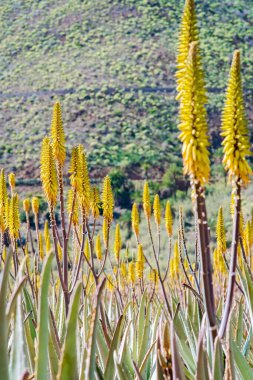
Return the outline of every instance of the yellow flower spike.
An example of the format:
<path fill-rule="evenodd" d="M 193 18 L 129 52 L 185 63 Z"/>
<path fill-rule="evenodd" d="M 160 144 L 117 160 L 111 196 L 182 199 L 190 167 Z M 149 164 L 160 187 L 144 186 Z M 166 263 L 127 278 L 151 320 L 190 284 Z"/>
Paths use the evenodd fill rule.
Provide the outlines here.
<path fill-rule="evenodd" d="M 93 186 L 91 189 L 91 197 L 90 202 L 91 202 L 90 206 L 92 215 L 94 219 L 98 219 L 100 214 L 99 209 L 100 200 L 99 191 L 97 187 Z"/>
<path fill-rule="evenodd" d="M 142 279 L 143 277 L 144 265 L 145 261 L 144 257 L 142 244 L 138 244 L 137 259 L 136 267 L 137 277 L 138 279 Z"/>
<path fill-rule="evenodd" d="M 47 253 L 50 252 L 51 248 L 50 234 L 49 229 L 49 224 L 47 219 L 44 224 L 44 238 L 46 245 L 46 251 Z"/>
<path fill-rule="evenodd" d="M 218 215 L 216 227 L 217 245 L 218 250 L 223 254 L 225 253 L 227 248 L 226 245 L 226 233 L 224 223 L 223 212 L 222 207 L 220 207 L 218 213 Z"/>
<path fill-rule="evenodd" d="M 27 261 L 26 261 L 29 272 L 30 270 L 30 258 L 28 248 L 28 244 L 26 244 L 25 249 L 25 256 Z"/>
<path fill-rule="evenodd" d="M 215 248 L 213 254 L 213 266 L 214 272 L 216 275 L 219 271 L 219 261 L 218 250 L 219 249 Z"/>
<path fill-rule="evenodd" d="M 183 144 L 182 149 L 182 153 L 184 168 L 184 173 L 189 175 L 192 182 L 198 182 L 202 185 L 208 181 L 210 173 L 210 164 L 208 147 L 209 145 L 208 131 L 206 110 L 205 108 L 206 98 L 203 78 L 199 74 L 199 64 L 197 56 L 197 43 L 193 41 L 190 45 L 189 54 L 187 60 L 184 77 L 184 87 L 182 91 L 179 113 L 180 122 L 179 127 L 180 132 L 179 139 Z"/>
<path fill-rule="evenodd" d="M 8 177 L 9 181 L 10 189 L 11 187 L 11 192 L 13 193 L 15 189 L 16 180 L 15 175 L 14 173 L 10 173 Z"/>
<path fill-rule="evenodd" d="M 26 198 L 23 202 L 23 208 L 26 213 L 29 213 L 30 209 L 30 202 L 29 198 Z"/>
<path fill-rule="evenodd" d="M 136 203 L 133 203 L 131 216 L 132 224 L 132 229 L 137 239 L 138 239 L 139 235 L 139 216 L 138 207 Z"/>
<path fill-rule="evenodd" d="M 44 248 L 43 241 L 43 237 L 41 232 L 39 232 L 39 256 L 42 262 L 44 258 Z"/>
<path fill-rule="evenodd" d="M 129 283 L 133 284 L 132 285 L 134 284 L 136 279 L 135 274 L 135 264 L 133 261 L 129 263 L 128 266 L 128 279 Z"/>
<path fill-rule="evenodd" d="M 235 189 L 233 189 L 231 193 L 230 206 L 230 211 L 232 218 L 234 214 L 235 202 L 235 195 L 234 193 Z"/>
<path fill-rule="evenodd" d="M 169 276 L 172 280 L 173 279 L 175 278 L 175 274 L 174 267 L 175 267 L 174 262 L 175 261 L 174 257 L 172 257 L 170 258 L 169 269 Z"/>
<path fill-rule="evenodd" d="M 121 247 L 122 243 L 121 238 L 120 227 L 118 223 L 116 226 L 115 232 L 114 247 L 114 252 L 115 258 L 118 263 L 119 260 Z"/>
<path fill-rule="evenodd" d="M 52 145 L 53 153 L 54 157 L 58 163 L 62 166 L 63 166 L 66 158 L 66 154 L 65 137 L 62 121 L 61 109 L 59 101 L 54 104 L 53 111 L 51 130 Z"/>
<path fill-rule="evenodd" d="M 250 148 L 249 132 L 246 119 L 244 106 L 240 67 L 240 53 L 238 49 L 234 53 L 231 68 L 230 70 L 225 103 L 222 116 L 221 135 L 224 138 L 222 142 L 224 155 L 223 161 L 225 168 L 228 172 L 230 180 L 240 180 L 243 185 L 248 185 L 252 171 L 246 159 L 247 156 L 251 155 Z"/>
<path fill-rule="evenodd" d="M 62 257 L 63 253 L 62 254 L 62 249 L 59 243 L 57 243 L 58 256 L 59 256 L 60 261 L 62 261 Z"/>
<path fill-rule="evenodd" d="M 39 199 L 37 197 L 33 197 L 32 200 L 32 209 L 34 214 L 37 215 L 39 211 Z"/>
<path fill-rule="evenodd" d="M 147 181 L 144 182 L 143 195 L 143 207 L 144 213 L 147 219 L 150 219 L 151 215 L 151 210 L 150 195 L 148 183 Z"/>
<path fill-rule="evenodd" d="M 157 269 L 152 269 L 151 271 L 150 269 L 149 277 L 150 281 L 154 284 L 155 288 L 158 284 L 158 273 Z"/>
<path fill-rule="evenodd" d="M 103 239 L 105 248 L 109 247 L 108 246 L 108 232 L 109 234 L 108 227 L 109 229 L 108 221 L 107 219 L 103 219 L 102 231 L 103 233 Z"/>
<path fill-rule="evenodd" d="M 0 175 L 0 228 L 2 232 L 3 233 L 8 226 L 8 202 L 7 189 L 6 185 L 5 174 L 4 169 L 2 169 Z"/>
<path fill-rule="evenodd" d="M 71 188 L 68 193 L 67 207 L 67 211 L 69 216 L 69 218 L 72 213 L 72 222 L 75 227 L 78 223 L 79 218 L 78 211 L 78 207 L 77 198 L 76 200 L 73 208 L 74 192 L 72 188 Z"/>
<path fill-rule="evenodd" d="M 82 173 L 81 172 L 81 164 L 80 159 L 79 148 L 80 147 L 76 146 L 72 149 L 71 156 L 69 172 L 71 174 L 70 177 L 70 182 L 72 187 L 77 190 L 80 190 Z"/>
<path fill-rule="evenodd" d="M 8 223 L 10 236 L 15 239 L 19 238 L 20 222 L 19 209 L 18 200 L 18 196 L 19 195 L 15 194 L 11 197 L 9 208 L 9 219 Z"/>
<path fill-rule="evenodd" d="M 168 200 L 166 204 L 165 215 L 165 225 L 168 236 L 171 237 L 173 232 L 173 218 L 170 203 Z"/>
<path fill-rule="evenodd" d="M 251 234 L 251 226 L 250 221 L 247 221 L 246 224 L 243 236 L 244 238 L 244 244 L 245 254 L 248 256 L 250 254 L 251 242 L 252 241 Z"/>
<path fill-rule="evenodd" d="M 53 151 L 48 137 L 45 137 L 42 142 L 41 157 L 41 176 L 42 186 L 46 197 L 49 204 L 53 207 L 55 207 L 57 200 L 58 187 L 56 167 L 53 155 Z"/>
<path fill-rule="evenodd" d="M 185 257 L 184 262 L 184 267 L 186 271 L 186 273 L 189 269 L 189 264 L 187 259 Z"/>
<path fill-rule="evenodd" d="M 36 275 L 36 287 L 38 291 L 40 288 L 41 279 L 40 281 L 40 275 Z"/>
<path fill-rule="evenodd" d="M 122 278 L 125 279 L 127 278 L 127 270 L 126 263 L 124 262 L 122 262 L 120 266 L 120 273 Z"/>
<path fill-rule="evenodd" d="M 194 0 L 186 0 L 185 2 L 179 33 L 179 37 L 177 61 L 177 73 L 176 71 L 177 84 L 178 98 L 179 100 L 183 84 L 184 77 L 190 44 L 194 41 L 198 41 L 198 32 L 196 15 L 195 10 Z"/>
<path fill-rule="evenodd" d="M 154 198 L 154 202 L 153 207 L 155 221 L 157 226 L 160 226 L 161 222 L 161 214 L 160 199 L 158 194 L 156 194 Z"/>
<path fill-rule="evenodd" d="M 78 148 L 80 166 L 81 180 L 80 185 L 80 189 L 78 189 L 78 194 L 79 198 L 82 208 L 88 216 L 90 205 L 90 195 L 91 191 L 90 184 L 89 174 L 86 156 L 84 149 L 82 145 L 79 145 Z"/>
<path fill-rule="evenodd" d="M 95 251 L 97 259 L 101 261 L 102 259 L 102 251 L 101 244 L 100 235 L 97 235 L 95 245 Z"/>
<path fill-rule="evenodd" d="M 85 241 L 84 254 L 88 261 L 89 259 L 90 261 L 90 251 L 89 242 L 87 238 Z"/>
<path fill-rule="evenodd" d="M 253 222 L 251 218 L 250 223 L 250 248 L 253 244 Z"/>
<path fill-rule="evenodd" d="M 112 292 L 113 292 L 114 288 L 113 280 L 111 275 L 108 275 L 107 278 L 106 285 L 109 291 Z"/>
<path fill-rule="evenodd" d="M 102 199 L 103 215 L 108 221 L 109 222 L 111 222 L 113 218 L 114 199 L 113 196 L 111 184 L 111 180 L 110 180 L 109 176 L 106 176 L 104 180 L 103 187 Z"/>

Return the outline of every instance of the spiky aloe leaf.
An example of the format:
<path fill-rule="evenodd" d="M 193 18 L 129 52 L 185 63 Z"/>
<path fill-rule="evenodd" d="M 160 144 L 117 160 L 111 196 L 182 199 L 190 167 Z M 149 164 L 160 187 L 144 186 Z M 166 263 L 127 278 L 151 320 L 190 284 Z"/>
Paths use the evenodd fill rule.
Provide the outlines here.
<path fill-rule="evenodd" d="M 122 340 L 121 341 L 120 347 L 118 351 L 117 360 L 118 363 L 124 363 L 124 368 L 130 377 L 134 375 L 134 369 L 132 363 L 131 354 L 128 342 L 128 339 L 130 327 L 132 323 L 132 321 L 129 321 L 129 322 L 125 329 Z"/>
<path fill-rule="evenodd" d="M 17 300 L 19 294 L 23 288 L 25 284 L 26 280 L 26 278 L 25 276 L 21 278 L 21 279 L 18 283 L 13 292 L 11 298 L 7 307 L 7 312 L 6 310 L 7 316 L 8 321 L 10 321 L 11 316 L 15 308 Z"/>
<path fill-rule="evenodd" d="M 185 332 L 185 326 L 179 316 L 177 315 L 174 320 L 174 327 L 178 337 L 178 347 L 183 359 L 185 363 L 187 363 L 188 368 L 192 375 L 195 375 L 196 365 L 196 356 L 193 356 L 192 352 L 189 347 L 187 343 L 187 335 Z"/>
<path fill-rule="evenodd" d="M 163 380 L 164 378 L 163 373 L 163 369 L 161 365 L 159 355 L 160 355 L 161 347 L 161 343 L 159 335 L 158 336 L 157 341 L 156 358 L 156 380 Z"/>
<path fill-rule="evenodd" d="M 242 343 L 243 335 L 243 298 L 240 299 L 238 314 L 238 317 L 236 329 L 236 342 L 239 347 L 241 347 Z"/>
<path fill-rule="evenodd" d="M 129 378 L 129 374 L 127 370 L 125 369 L 124 362 L 120 361 L 117 356 L 116 352 L 114 350 L 114 361 L 116 370 L 117 378 L 120 380 L 128 380 Z"/>
<path fill-rule="evenodd" d="M 239 375 L 239 378 L 242 380 L 248 380 L 252 378 L 253 378 L 253 371 L 251 367 L 249 365 L 246 359 L 242 354 L 238 348 L 234 341 L 231 341 L 231 350 L 235 363 L 236 369 Z"/>
<path fill-rule="evenodd" d="M 251 322 L 252 327 L 253 325 L 253 283 L 252 278 L 247 265 L 248 264 L 244 263 L 244 270 L 245 276 L 244 276 L 239 268 L 238 269 L 238 270 L 245 295 L 246 303 L 249 311 Z"/>
<path fill-rule="evenodd" d="M 140 336 L 141 340 L 142 341 L 138 342 L 139 349 L 138 356 L 138 361 L 137 363 L 138 367 L 140 366 L 148 349 L 148 347 L 150 336 L 150 302 L 147 302 L 146 307 L 146 314 L 144 318 L 143 331 L 142 336 Z"/>
<path fill-rule="evenodd" d="M 35 366 L 35 350 L 34 343 L 33 339 L 31 335 L 31 332 L 28 321 L 27 319 L 24 324 L 25 336 L 26 340 L 26 344 L 28 355 L 29 362 L 30 366 L 32 372 L 34 372 Z M 29 320 L 29 317 L 28 318 Z"/>
<path fill-rule="evenodd" d="M 22 305 L 21 300 L 20 294 L 16 299 L 17 301 L 16 310 L 14 318 L 14 334 L 11 354 L 10 369 L 10 374 L 12 379 L 19 379 L 26 369 L 27 369 L 26 348 L 24 336 L 23 319 Z"/>
<path fill-rule="evenodd" d="M 208 367 L 208 360 L 206 350 L 205 350 L 203 342 L 205 333 L 206 323 L 206 319 L 207 318 L 203 317 L 202 323 L 199 335 L 198 343 L 197 356 L 197 363 L 196 376 L 196 380 L 209 380 Z"/>
<path fill-rule="evenodd" d="M 227 330 L 226 335 L 226 339 L 228 343 L 226 349 L 226 361 L 225 368 L 224 379 L 232 380 L 236 380 L 235 369 L 233 354 L 231 349 L 232 335 L 233 327 L 231 321 L 231 316 L 229 322 L 229 327 Z"/>
<path fill-rule="evenodd" d="M 52 380 L 56 380 L 57 375 L 58 371 L 60 358 L 61 350 L 61 346 L 59 340 L 58 332 L 56 328 L 56 324 L 54 316 L 50 308 L 49 325 L 50 332 L 49 343 L 49 351 L 50 369 Z"/>
<path fill-rule="evenodd" d="M 1 341 L 0 348 L 0 379 L 9 380 L 8 365 L 8 349 L 7 345 L 8 333 L 8 326 L 7 322 L 6 309 L 5 310 L 7 292 L 8 280 L 10 263 L 12 255 L 8 253 L 6 260 L 2 276 L 0 291 L 0 343 Z"/>
<path fill-rule="evenodd" d="M 78 380 L 77 352 L 76 333 L 80 296 L 82 287 L 82 283 L 78 283 L 73 294 L 68 317 L 67 324 L 67 328 L 65 340 L 64 345 L 62 351 L 57 380 Z"/>
<path fill-rule="evenodd" d="M 31 337 L 33 341 L 35 340 L 36 336 L 36 332 L 35 327 L 33 321 L 36 323 L 37 323 L 37 314 L 30 296 L 26 288 L 24 288 L 23 291 L 25 302 L 25 307 L 26 315 L 28 315 L 28 317 L 26 323 L 28 323 Z"/>
<path fill-rule="evenodd" d="M 43 268 L 42 272 L 42 276 L 41 285 L 39 293 L 39 308 L 38 317 L 39 315 L 38 324 L 38 342 L 36 359 L 35 364 L 35 376 L 36 380 L 44 380 L 49 378 L 48 369 L 48 337 L 49 333 L 48 326 L 48 316 L 49 312 L 48 307 L 48 293 L 50 277 L 51 266 L 53 257 L 52 253 L 46 257 Z"/>
<path fill-rule="evenodd" d="M 173 320 L 171 323 L 170 333 L 171 343 L 172 369 L 173 367 L 173 379 L 175 376 L 175 379 L 185 380 L 185 378 L 182 361 L 180 356 L 179 354 L 179 350 L 178 350 L 176 338 L 174 329 Z M 204 379 L 205 378 L 201 379 L 204 380 Z"/>
<path fill-rule="evenodd" d="M 114 378 L 115 370 L 115 366 L 113 356 L 114 351 L 117 349 L 120 337 L 121 334 L 120 334 L 122 322 L 123 320 L 123 316 L 121 316 L 118 321 L 114 332 L 113 337 L 109 351 L 105 370 L 104 375 L 104 379 L 106 380 L 110 380 Z"/>
<path fill-rule="evenodd" d="M 141 375 L 143 375 L 144 370 L 148 360 L 152 351 L 155 346 L 156 342 L 156 339 L 150 346 L 144 357 L 139 369 Z"/>
<path fill-rule="evenodd" d="M 106 364 L 106 363 L 109 351 L 107 346 L 105 338 L 102 330 L 101 323 L 98 323 L 97 333 L 97 337 L 96 342 L 99 356 L 101 365 L 103 369 L 104 372 Z"/>
<path fill-rule="evenodd" d="M 95 307 L 93 312 L 90 330 L 90 335 L 87 344 L 87 350 L 85 349 L 83 354 L 84 358 L 81 368 L 82 368 L 82 372 L 80 376 L 80 380 L 87 380 L 85 379 L 94 380 L 95 378 L 95 371 L 96 365 L 95 361 L 96 347 L 96 340 L 98 320 L 99 310 L 101 299 L 102 292 L 106 281 L 104 278 L 98 290 L 96 300 Z"/>
<path fill-rule="evenodd" d="M 214 347 L 214 352 L 213 371 L 213 379 L 218 380 L 223 380 L 224 368 L 223 364 L 223 360 L 222 355 L 223 355 L 221 343 L 219 338 L 217 337 L 216 336 Z"/>

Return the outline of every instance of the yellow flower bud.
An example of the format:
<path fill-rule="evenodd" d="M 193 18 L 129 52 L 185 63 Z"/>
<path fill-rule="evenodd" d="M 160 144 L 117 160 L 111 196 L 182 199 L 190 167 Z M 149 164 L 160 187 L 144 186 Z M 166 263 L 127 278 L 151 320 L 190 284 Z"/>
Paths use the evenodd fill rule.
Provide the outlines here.
<path fill-rule="evenodd" d="M 88 261 L 90 258 L 90 251 L 89 242 L 87 238 L 85 241 L 84 254 Z"/>
<path fill-rule="evenodd" d="M 130 262 L 128 265 L 128 281 L 133 284 L 134 284 L 136 278 L 135 277 L 135 264 L 134 262 Z"/>
<path fill-rule="evenodd" d="M 86 155 L 84 149 L 82 145 L 79 145 L 78 148 L 80 166 L 81 180 L 80 184 L 80 188 L 77 189 L 79 200 L 81 204 L 81 206 L 84 212 L 88 215 L 90 207 L 90 196 L 91 192 L 89 175 L 87 162 Z"/>
<path fill-rule="evenodd" d="M 115 232 L 114 249 L 114 253 L 116 261 L 119 261 L 119 257 L 121 248 L 121 244 L 122 244 L 121 240 L 120 227 L 118 223 L 116 226 Z"/>
<path fill-rule="evenodd" d="M 27 197 L 23 202 L 23 208 L 26 213 L 29 213 L 30 207 L 30 201 Z"/>
<path fill-rule="evenodd" d="M 100 235 L 97 235 L 96 239 L 95 250 L 97 259 L 101 261 L 102 259 L 102 251 L 101 244 Z"/>
<path fill-rule="evenodd" d="M 19 195 L 15 194 L 11 197 L 9 209 L 9 224 L 8 222 L 10 236 L 15 239 L 17 239 L 19 236 L 20 222 L 19 211 L 18 200 L 18 196 Z"/>
<path fill-rule="evenodd" d="M 39 256 L 42 262 L 44 258 L 44 250 L 43 239 L 42 234 L 43 233 L 39 232 Z"/>
<path fill-rule="evenodd" d="M 131 216 L 132 222 L 132 226 L 133 232 L 135 233 L 137 240 L 139 236 L 139 216 L 138 207 L 136 203 L 134 203 L 132 207 L 132 212 Z"/>
<path fill-rule="evenodd" d="M 62 166 L 64 164 L 66 157 L 65 136 L 62 123 L 62 119 L 60 103 L 56 102 L 54 105 L 53 112 L 52 123 L 51 132 L 52 142 L 53 154 L 58 163 Z"/>
<path fill-rule="evenodd" d="M 113 214 L 114 202 L 112 190 L 111 185 L 111 181 L 109 177 L 110 176 L 106 176 L 104 180 L 102 198 L 103 216 L 109 221 L 107 222 L 111 222 L 113 218 Z"/>
<path fill-rule="evenodd" d="M 150 195 L 149 190 L 148 182 L 146 181 L 145 180 L 143 191 L 143 208 L 145 215 L 147 219 L 150 219 L 151 213 Z"/>
<path fill-rule="evenodd" d="M 98 219 L 100 214 L 99 209 L 100 198 L 99 193 L 99 189 L 98 191 L 97 187 L 93 186 L 91 189 L 91 200 L 90 198 L 91 203 L 90 208 L 91 206 L 91 212 L 94 218 L 94 219 Z"/>
<path fill-rule="evenodd" d="M 9 179 L 9 184 L 11 188 L 11 191 L 14 192 L 15 188 L 16 178 L 15 180 L 15 175 L 14 173 L 10 173 L 8 177 Z"/>
<path fill-rule="evenodd" d="M 34 214 L 38 214 L 39 208 L 39 199 L 37 197 L 33 197 L 32 200 L 32 209 Z"/>
<path fill-rule="evenodd" d="M 154 213 L 155 223 L 156 221 L 157 226 L 160 226 L 161 222 L 161 214 L 160 201 L 159 196 L 160 195 L 156 194 L 154 199 L 154 203 L 153 207 Z"/>
<path fill-rule="evenodd" d="M 171 210 L 170 202 L 168 200 L 166 204 L 165 215 L 165 224 L 167 233 L 170 238 L 172 235 L 173 229 L 173 218 Z"/>
<path fill-rule="evenodd" d="M 41 176 L 42 186 L 46 197 L 51 206 L 55 207 L 57 201 L 58 185 L 56 168 L 54 159 L 53 154 L 52 146 L 51 146 L 49 138 L 45 137 L 42 142 L 41 157 Z"/>

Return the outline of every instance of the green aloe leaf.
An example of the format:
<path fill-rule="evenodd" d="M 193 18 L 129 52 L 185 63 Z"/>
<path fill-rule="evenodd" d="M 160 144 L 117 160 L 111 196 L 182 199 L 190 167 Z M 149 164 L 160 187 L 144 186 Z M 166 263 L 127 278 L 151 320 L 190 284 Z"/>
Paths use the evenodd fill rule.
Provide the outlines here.
<path fill-rule="evenodd" d="M 110 380 L 114 378 L 115 372 L 115 367 L 113 355 L 114 351 L 117 349 L 120 337 L 121 334 L 120 334 L 122 322 L 123 320 L 123 316 L 121 316 L 118 321 L 115 330 L 109 351 L 105 370 L 104 375 L 104 379 L 106 380 Z"/>
<path fill-rule="evenodd" d="M 8 349 L 7 345 L 8 333 L 8 327 L 6 311 L 6 303 L 7 291 L 9 272 L 10 264 L 12 256 L 11 254 L 8 254 L 6 260 L 2 276 L 0 291 L 0 348 L 0 379 L 9 380 L 8 363 Z"/>
<path fill-rule="evenodd" d="M 242 354 L 236 345 L 237 344 L 233 341 L 231 341 L 231 349 L 232 353 L 236 368 L 241 380 L 248 380 L 252 378 L 253 378 L 253 371 L 251 367 L 249 365 L 246 359 Z"/>
<path fill-rule="evenodd" d="M 171 337 L 171 351 L 172 361 L 173 377 L 175 377 L 175 379 L 185 380 L 185 377 L 183 368 L 183 364 L 181 358 L 179 354 L 179 350 L 178 350 L 176 338 L 174 329 L 173 320 L 171 323 L 170 339 Z M 204 380 L 204 378 L 201 379 Z"/>
<path fill-rule="evenodd" d="M 94 380 L 95 378 L 96 360 L 95 356 L 96 352 L 96 340 L 98 324 L 98 318 L 101 299 L 102 292 L 105 285 L 106 280 L 104 279 L 101 284 L 98 290 L 96 300 L 95 306 L 93 312 L 88 342 L 87 343 L 87 350 L 84 350 L 83 355 L 83 362 L 81 366 L 82 372 L 80 376 L 80 380 L 87 380 L 85 379 Z"/>
<path fill-rule="evenodd" d="M 52 252 L 46 257 L 43 268 L 42 272 L 42 276 L 41 285 L 39 293 L 39 310 L 38 314 L 39 318 L 38 323 L 38 342 L 36 359 L 35 364 L 35 376 L 36 380 L 44 380 L 49 378 L 49 372 L 48 353 L 48 338 L 49 334 L 48 325 L 49 314 L 48 301 L 48 293 L 50 277 L 51 267 L 53 256 Z"/>
<path fill-rule="evenodd" d="M 223 380 L 224 368 L 223 363 L 223 359 L 222 355 L 223 355 L 221 343 L 219 338 L 218 337 L 215 339 L 214 350 L 214 354 L 213 373 L 213 379 L 218 380 Z"/>
<path fill-rule="evenodd" d="M 14 318 L 14 334 L 11 354 L 10 367 L 10 374 L 12 379 L 19 379 L 28 367 L 27 363 L 26 352 L 26 347 L 24 334 L 23 321 L 23 314 L 22 309 L 21 296 L 16 297 L 16 310 Z"/>
<path fill-rule="evenodd" d="M 82 283 L 77 283 L 74 293 L 72 297 L 72 301 L 69 309 L 69 313 L 67 323 L 67 328 L 65 340 L 63 347 L 62 352 L 59 368 L 59 371 L 57 376 L 57 380 L 78 380 L 77 350 L 77 344 L 76 340 L 77 334 L 76 334 L 80 297 L 81 292 L 82 288 Z"/>

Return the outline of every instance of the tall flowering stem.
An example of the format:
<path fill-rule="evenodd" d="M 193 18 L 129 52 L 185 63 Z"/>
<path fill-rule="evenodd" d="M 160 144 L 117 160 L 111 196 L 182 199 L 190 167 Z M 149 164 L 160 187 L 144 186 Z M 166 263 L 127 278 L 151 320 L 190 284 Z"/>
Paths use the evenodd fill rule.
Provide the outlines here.
<path fill-rule="evenodd" d="M 197 20 L 196 16 L 194 0 L 186 0 L 185 3 L 179 32 L 178 45 L 177 66 L 177 70 L 176 75 L 177 83 L 178 99 L 181 99 L 182 89 L 184 85 L 185 72 L 188 56 L 190 45 L 193 41 L 198 41 L 198 35 Z"/>
<path fill-rule="evenodd" d="M 240 70 L 240 53 L 237 49 L 234 53 L 227 88 L 225 105 L 223 110 L 221 132 L 223 139 L 222 143 L 224 152 L 223 162 L 228 173 L 229 179 L 233 181 L 235 186 L 234 203 L 232 244 L 231 249 L 231 261 L 229 269 L 228 290 L 223 314 L 219 331 L 219 336 L 222 338 L 225 334 L 233 299 L 234 289 L 236 281 L 236 271 L 238 251 L 238 247 L 240 240 L 241 201 L 241 188 L 249 183 L 250 179 L 251 169 L 245 157 L 250 155 L 250 148 L 249 133 L 246 120 L 243 99 L 243 95 Z"/>
<path fill-rule="evenodd" d="M 56 162 L 57 173 L 59 186 L 60 209 L 61 215 L 62 236 L 63 240 L 63 272 L 65 287 L 68 288 L 68 255 L 67 251 L 68 247 L 66 228 L 65 217 L 64 196 L 63 191 L 63 169 L 66 158 L 66 154 L 65 137 L 62 120 L 61 107 L 59 102 L 55 102 L 53 109 L 53 112 L 51 130 L 52 149 L 54 158 Z"/>
<path fill-rule="evenodd" d="M 204 192 L 204 185 L 208 182 L 210 174 L 210 166 L 208 146 L 209 146 L 207 119 L 205 106 L 206 98 L 203 75 L 198 55 L 198 46 L 197 42 L 191 42 L 189 49 L 188 57 L 186 62 L 180 96 L 180 110 L 179 114 L 180 120 L 179 130 L 181 131 L 179 138 L 183 144 L 182 149 L 182 153 L 184 168 L 184 173 L 190 176 L 192 186 L 195 199 L 197 217 L 198 221 L 198 232 L 201 255 L 201 270 L 205 307 L 209 323 L 211 334 L 214 341 L 217 334 L 214 299 L 212 275 L 211 255 L 210 250 L 210 241 Z"/>

